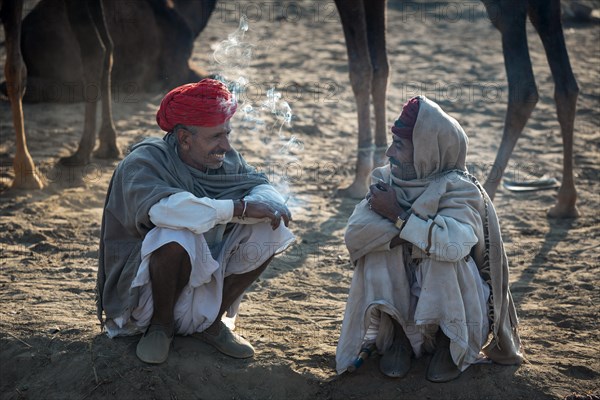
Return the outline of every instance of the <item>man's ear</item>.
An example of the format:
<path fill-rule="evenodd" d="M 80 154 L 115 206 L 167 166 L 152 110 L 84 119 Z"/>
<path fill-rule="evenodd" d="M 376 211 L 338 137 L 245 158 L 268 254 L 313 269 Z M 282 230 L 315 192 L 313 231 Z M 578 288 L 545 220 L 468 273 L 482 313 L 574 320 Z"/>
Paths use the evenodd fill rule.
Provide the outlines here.
<path fill-rule="evenodd" d="M 178 144 L 181 146 L 189 146 L 189 142 L 191 135 L 186 129 L 181 129 L 183 128 L 178 127 L 175 132 L 175 134 L 177 138 Z"/>

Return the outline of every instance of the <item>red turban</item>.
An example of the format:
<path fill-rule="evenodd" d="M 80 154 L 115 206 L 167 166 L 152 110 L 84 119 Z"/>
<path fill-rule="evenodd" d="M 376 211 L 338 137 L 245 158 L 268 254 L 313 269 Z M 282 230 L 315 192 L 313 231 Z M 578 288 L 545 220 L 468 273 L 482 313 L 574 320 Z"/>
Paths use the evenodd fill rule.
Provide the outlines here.
<path fill-rule="evenodd" d="M 391 129 L 392 133 L 402 138 L 408 139 L 412 140 L 414 126 L 416 122 L 419 109 L 419 101 L 418 97 L 414 97 L 408 101 L 404 105 L 401 113 L 399 117 L 395 122 Z"/>
<path fill-rule="evenodd" d="M 212 127 L 222 124 L 231 118 L 237 109 L 237 104 L 231 93 L 222 82 L 207 78 L 199 82 L 182 85 L 170 91 L 162 100 L 156 117 L 158 125 L 165 131 L 170 132 L 178 124 L 208 127 Z"/>

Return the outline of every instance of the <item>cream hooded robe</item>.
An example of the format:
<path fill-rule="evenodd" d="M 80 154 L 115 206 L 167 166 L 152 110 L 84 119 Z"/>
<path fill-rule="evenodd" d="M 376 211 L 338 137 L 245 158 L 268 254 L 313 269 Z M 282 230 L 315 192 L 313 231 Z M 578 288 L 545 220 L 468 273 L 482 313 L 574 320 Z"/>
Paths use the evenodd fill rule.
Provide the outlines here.
<path fill-rule="evenodd" d="M 481 352 L 494 361 L 504 364 L 519 364 L 522 359 L 516 312 L 508 286 L 508 262 L 501 237 L 499 224 L 493 204 L 476 179 L 468 174 L 465 167 L 468 139 L 461 126 L 435 103 L 422 96 L 419 100 L 419 111 L 413 133 L 414 157 L 417 179 L 405 181 L 392 177 L 389 166 L 375 169 L 372 174 L 373 183 L 383 179 L 394 187 L 398 202 L 412 213 L 399 236 L 409 242 L 390 249 L 389 243 L 399 232 L 393 223 L 369 209 L 366 199 L 358 204 L 349 220 L 345 236 L 345 241 L 355 268 L 336 354 L 337 372 L 342 374 L 354 360 L 366 342 L 374 340 L 381 354 L 391 345 L 393 338 L 392 317 L 401 324 L 417 357 L 431 349 L 433 334 L 438 325 L 451 340 L 450 351 L 456 365 L 463 370 L 478 359 Z"/>

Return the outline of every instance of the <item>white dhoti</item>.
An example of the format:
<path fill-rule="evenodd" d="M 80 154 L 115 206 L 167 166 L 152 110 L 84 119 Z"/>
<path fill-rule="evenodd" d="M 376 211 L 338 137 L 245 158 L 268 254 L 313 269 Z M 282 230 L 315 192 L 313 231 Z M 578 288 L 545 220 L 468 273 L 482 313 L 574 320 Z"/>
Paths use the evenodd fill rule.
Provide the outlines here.
<path fill-rule="evenodd" d="M 205 330 L 219 317 L 218 313 L 221 305 L 224 279 L 229 275 L 246 273 L 259 267 L 271 257 L 285 250 L 294 240 L 293 233 L 282 224 L 274 231 L 270 224 L 262 222 L 250 225 L 236 224 L 224 237 L 219 249 L 213 257 L 203 234 L 196 234 L 186 229 L 175 229 L 155 227 L 145 236 L 141 251 L 142 260 L 137 273 L 131 284 L 131 288 L 139 288 L 139 303 L 134 309 L 117 318 L 107 320 L 106 329 L 109 337 L 137 334 L 144 331 L 149 324 L 153 314 L 153 301 L 149 267 L 150 258 L 153 251 L 170 242 L 177 242 L 187 251 L 192 266 L 189 282 L 184 288 L 175 306 L 174 313 L 176 334 L 187 335 Z M 234 318 L 238 310 L 241 299 L 241 295 L 227 311 L 227 317 Z"/>
<path fill-rule="evenodd" d="M 423 259 L 417 264 L 404 263 L 401 245 L 389 251 L 380 251 L 369 253 L 357 262 L 348 299 L 336 355 L 337 372 L 342 373 L 352 364 L 365 342 L 374 341 L 382 353 L 391 345 L 393 338 L 392 318 L 398 321 L 407 335 L 416 357 L 420 357 L 424 351 L 431 351 L 431 340 L 438 325 L 451 340 L 450 350 L 453 360 L 461 371 L 479 359 L 480 351 L 487 340 L 489 331 L 488 308 L 489 287 L 480 276 L 476 265 L 472 259 L 448 262 Z"/>

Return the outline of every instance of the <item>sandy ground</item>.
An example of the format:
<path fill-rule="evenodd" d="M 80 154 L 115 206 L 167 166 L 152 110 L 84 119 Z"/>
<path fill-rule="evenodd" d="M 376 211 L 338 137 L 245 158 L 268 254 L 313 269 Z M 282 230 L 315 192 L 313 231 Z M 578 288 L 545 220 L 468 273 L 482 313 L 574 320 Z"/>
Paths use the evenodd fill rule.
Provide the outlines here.
<path fill-rule="evenodd" d="M 198 40 L 192 61 L 212 71 L 225 70 L 233 80 L 244 75 L 248 92 L 241 97 L 245 105 L 253 105 L 255 113 L 245 117 L 242 111 L 235 117 L 233 143 L 251 161 L 270 174 L 275 184 L 290 195 L 297 245 L 276 260 L 247 293 L 238 318 L 238 330 L 254 343 L 257 353 L 253 360 L 232 360 L 193 338 L 176 337 L 168 361 L 160 366 L 145 365 L 134 356 L 137 337 L 110 339 L 100 332 L 95 313 L 94 293 L 101 214 L 106 188 L 116 161 L 95 160 L 83 169 L 55 169 L 57 159 L 74 151 L 82 128 L 83 104 L 40 104 L 24 106 L 30 151 L 51 185 L 39 192 L 3 192 L 0 201 L 0 399 L 93 399 L 98 398 L 147 399 L 366 399 L 537 399 L 590 398 L 600 395 L 599 264 L 599 218 L 600 24 L 567 23 L 565 33 L 572 64 L 581 89 L 576 120 L 575 163 L 581 218 L 574 220 L 547 220 L 545 212 L 554 202 L 555 190 L 522 194 L 500 189 L 495 202 L 511 262 L 511 285 L 521 321 L 521 333 L 528 361 L 517 368 L 490 364 L 471 366 L 458 380 L 444 384 L 431 384 L 424 377 L 430 356 L 415 360 L 409 376 L 400 380 L 385 378 L 378 370 L 378 357 L 371 358 L 355 374 L 335 375 L 335 349 L 353 269 L 343 243 L 344 226 L 356 202 L 334 197 L 336 187 L 350 183 L 355 157 L 357 124 L 342 31 L 332 2 L 281 2 L 269 12 L 269 3 L 223 2 Z M 388 45 L 393 73 L 389 89 L 388 120 L 393 121 L 405 99 L 419 92 L 429 96 L 460 121 L 470 137 L 470 168 L 482 181 L 500 143 L 507 93 L 499 34 L 484 17 L 480 3 L 422 5 L 414 2 L 411 11 L 393 2 L 389 4 Z M 529 25 L 529 44 L 541 98 L 513 154 L 508 175 L 516 180 L 545 175 L 561 178 L 562 147 L 553 99 L 553 84 L 541 43 Z M 121 149 L 147 136 L 161 136 L 153 118 L 162 94 L 115 93 L 114 111 Z M 213 50 L 235 30 L 241 11 L 249 14 L 250 28 L 242 40 L 251 45 L 252 57 L 235 68 L 212 61 Z M 0 102 L 0 186 L 6 190 L 12 178 L 11 163 L 15 148 L 8 103 Z M 260 108 L 273 86 L 292 109 L 291 124 L 284 124 L 285 108 L 280 101 L 276 115 Z"/>

